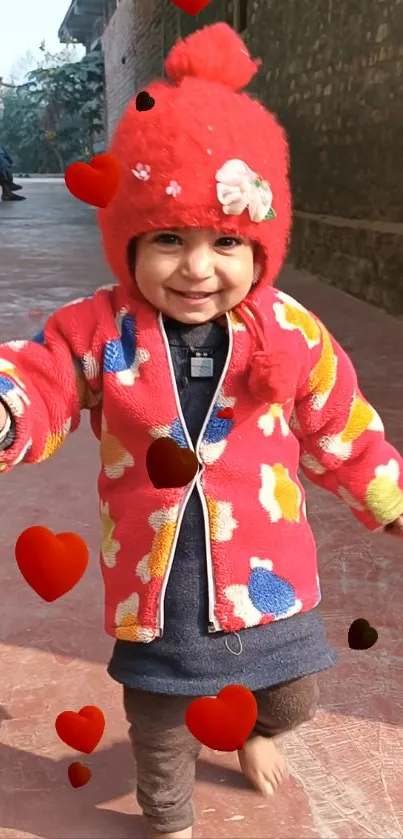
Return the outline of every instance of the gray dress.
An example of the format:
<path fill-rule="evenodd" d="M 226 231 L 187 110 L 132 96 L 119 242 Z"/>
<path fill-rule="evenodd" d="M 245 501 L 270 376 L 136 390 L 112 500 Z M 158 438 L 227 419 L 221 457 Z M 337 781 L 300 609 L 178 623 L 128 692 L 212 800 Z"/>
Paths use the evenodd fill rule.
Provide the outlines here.
<path fill-rule="evenodd" d="M 107 670 L 113 679 L 127 686 L 154 693 L 177 695 L 214 695 L 230 683 L 242 684 L 252 690 L 269 687 L 329 668 L 338 660 L 335 651 L 328 646 L 319 609 L 277 621 L 268 625 L 245 629 L 237 633 L 222 633 L 208 634 L 208 598 L 204 526 L 201 502 L 195 488 L 184 514 L 165 596 L 165 621 L 164 636 L 148 644 L 117 641 Z M 183 413 L 192 441 L 195 445 L 224 367 L 228 346 L 228 337 L 225 327 L 212 323 L 191 327 L 166 319 L 165 324 Z M 209 350 L 214 359 L 214 376 L 209 379 L 192 379 L 189 375 L 189 348 Z"/>

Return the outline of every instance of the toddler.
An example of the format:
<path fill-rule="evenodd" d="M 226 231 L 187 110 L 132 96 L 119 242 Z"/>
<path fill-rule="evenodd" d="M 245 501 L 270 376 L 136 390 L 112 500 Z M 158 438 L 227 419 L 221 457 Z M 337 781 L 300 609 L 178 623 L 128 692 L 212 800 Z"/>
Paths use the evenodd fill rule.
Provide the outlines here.
<path fill-rule="evenodd" d="M 246 778 L 266 796 L 273 793 L 286 773 L 277 736 L 313 718 L 319 700 L 315 674 L 331 666 L 337 657 L 326 641 L 319 611 L 320 594 L 314 539 L 307 520 L 304 490 L 298 476 L 299 467 L 314 483 L 334 493 L 368 529 L 403 531 L 403 459 L 385 439 L 381 419 L 361 394 L 350 359 L 314 314 L 272 286 L 285 259 L 291 219 L 287 141 L 275 118 L 259 102 L 240 92 L 258 69 L 237 34 L 221 22 L 177 43 L 166 60 L 167 81 L 154 82 L 147 90 L 156 102 L 151 110 L 138 113 L 133 100 L 122 117 L 108 151 L 120 161 L 121 181 L 113 200 L 98 215 L 106 255 L 118 283 L 65 306 L 49 318 L 42 333 L 30 341 L 13 341 L 0 346 L 0 469 L 6 472 L 20 463 L 37 463 L 51 456 L 79 425 L 81 409 L 89 409 L 93 431 L 100 443 L 99 497 L 102 528 L 101 566 L 106 591 L 105 629 L 116 641 L 108 673 L 123 686 L 124 701 L 137 767 L 137 792 L 149 837 L 191 837 L 194 818 L 192 800 L 196 760 L 201 748 L 184 725 L 186 707 L 195 696 L 216 695 L 225 685 L 239 683 L 255 692 L 259 721 L 238 757 Z M 147 473 L 146 454 L 151 442 L 164 435 L 196 453 L 199 471 L 185 488 L 155 489 Z M 233 416 L 218 416 L 224 408 L 233 408 Z"/>

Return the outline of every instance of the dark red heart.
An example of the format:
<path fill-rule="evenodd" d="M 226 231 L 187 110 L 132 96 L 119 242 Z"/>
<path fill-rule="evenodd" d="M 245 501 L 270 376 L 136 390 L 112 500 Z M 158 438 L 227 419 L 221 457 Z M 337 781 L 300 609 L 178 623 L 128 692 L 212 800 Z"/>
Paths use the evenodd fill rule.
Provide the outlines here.
<path fill-rule="evenodd" d="M 139 111 L 147 111 L 152 109 L 155 104 L 155 100 L 151 97 L 147 91 L 140 91 L 136 97 L 136 109 Z"/>
<path fill-rule="evenodd" d="M 372 647 L 378 640 L 378 633 L 376 629 L 370 625 L 369 621 L 362 618 L 360 618 L 353 621 L 348 630 L 348 643 L 350 648 L 356 650 L 366 650 Z"/>
<path fill-rule="evenodd" d="M 146 459 L 146 466 L 149 477 L 152 483 L 155 488 L 173 488 L 186 486 L 194 477 L 197 473 L 199 464 L 196 456 L 194 452 L 187 448 L 181 448 L 173 439 L 166 437 L 161 437 L 154 441 L 150 446 L 147 452 Z"/>
<path fill-rule="evenodd" d="M 92 774 L 90 769 L 85 765 L 81 762 L 74 762 L 69 765 L 68 770 L 68 776 L 70 783 L 73 788 L 79 788 L 87 784 L 91 778 Z"/>

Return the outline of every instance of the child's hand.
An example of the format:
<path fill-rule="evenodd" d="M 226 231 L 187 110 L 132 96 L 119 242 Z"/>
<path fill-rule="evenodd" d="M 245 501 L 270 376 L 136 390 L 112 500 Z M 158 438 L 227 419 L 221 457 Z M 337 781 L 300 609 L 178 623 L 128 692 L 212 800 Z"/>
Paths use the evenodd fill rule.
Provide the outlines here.
<path fill-rule="evenodd" d="M 401 515 L 393 522 L 385 527 L 385 532 L 391 535 L 403 538 L 403 515 Z"/>

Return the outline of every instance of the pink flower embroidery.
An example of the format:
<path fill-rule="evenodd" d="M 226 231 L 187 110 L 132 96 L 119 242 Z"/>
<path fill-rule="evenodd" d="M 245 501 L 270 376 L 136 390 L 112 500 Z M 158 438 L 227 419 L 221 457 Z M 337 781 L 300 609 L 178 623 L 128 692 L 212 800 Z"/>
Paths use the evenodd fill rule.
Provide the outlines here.
<path fill-rule="evenodd" d="M 149 181 L 151 174 L 151 167 L 147 164 L 145 165 L 141 163 L 137 163 L 135 169 L 131 169 L 134 176 L 140 180 L 145 181 Z"/>
<path fill-rule="evenodd" d="M 171 196 L 175 198 L 179 196 L 182 190 L 180 185 L 174 180 L 172 180 L 169 185 L 166 189 L 166 194 Z"/>
<path fill-rule="evenodd" d="M 226 162 L 216 174 L 218 200 L 222 204 L 224 215 L 241 215 L 247 208 L 252 222 L 259 222 L 276 217 L 272 205 L 273 196 L 269 184 L 263 180 L 241 160 L 232 159 Z"/>

